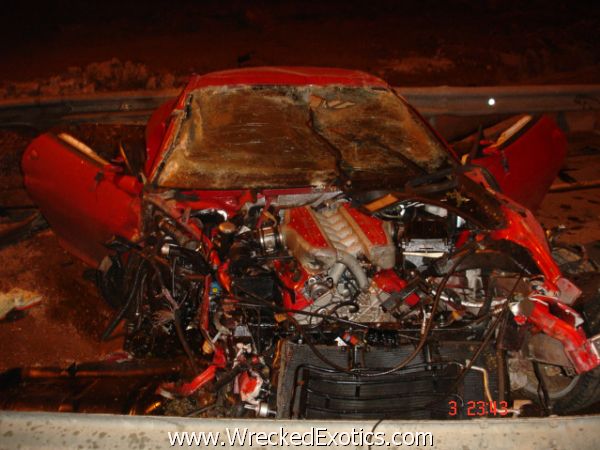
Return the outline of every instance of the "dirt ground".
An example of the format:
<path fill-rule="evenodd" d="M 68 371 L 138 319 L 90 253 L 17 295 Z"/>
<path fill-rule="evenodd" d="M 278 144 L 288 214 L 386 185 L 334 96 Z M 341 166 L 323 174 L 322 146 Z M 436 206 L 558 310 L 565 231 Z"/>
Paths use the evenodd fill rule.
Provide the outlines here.
<path fill-rule="evenodd" d="M 562 235 L 562 240 L 571 243 L 581 243 L 587 245 L 596 258 L 600 261 L 600 188 L 576 191 L 550 193 L 546 197 L 536 215 L 546 228 L 552 228 L 564 224 L 567 228 Z M 563 170 L 570 176 L 579 181 L 600 179 L 600 137 L 597 132 L 583 135 L 569 135 L 570 152 Z"/>
<path fill-rule="evenodd" d="M 98 359 L 120 348 L 121 343 L 117 340 L 102 344 L 99 338 L 111 316 L 111 311 L 97 294 L 94 283 L 84 277 L 84 265 L 60 248 L 52 231 L 44 231 L 31 239 L 0 250 L 0 257 L 3 263 L 0 267 L 0 290 L 7 291 L 14 287 L 20 287 L 40 294 L 43 298 L 42 304 L 26 310 L 26 316 L 13 322 L 7 321 L 0 323 L 0 341 L 2 349 L 0 364 L 1 369 L 28 366 L 53 366 L 66 367 L 72 363 Z"/>

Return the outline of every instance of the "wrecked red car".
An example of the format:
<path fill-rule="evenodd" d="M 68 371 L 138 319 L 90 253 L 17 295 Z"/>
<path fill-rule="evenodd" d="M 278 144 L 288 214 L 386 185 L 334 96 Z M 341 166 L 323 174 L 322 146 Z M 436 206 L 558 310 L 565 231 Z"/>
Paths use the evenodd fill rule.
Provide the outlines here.
<path fill-rule="evenodd" d="M 126 334 L 124 350 L 134 358 L 185 358 L 181 371 L 161 383 L 153 412 L 171 411 L 169 403 L 187 400 L 178 413 L 208 416 L 302 418 L 464 418 L 475 415 L 501 416 L 518 413 L 511 402 L 517 390 L 559 413 L 576 412 L 599 399 L 600 306 L 597 298 L 583 295 L 555 260 L 547 235 L 524 204 L 534 209 L 557 172 L 565 152 L 565 139 L 550 118 L 531 119 L 520 124 L 504 141 L 472 153 L 463 163 L 415 111 L 382 80 L 361 72 L 333 69 L 238 69 L 193 77 L 180 96 L 156 110 L 147 126 L 145 153 L 122 147 L 120 155 L 109 161 L 69 134 L 45 134 L 30 143 L 22 162 L 26 187 L 64 246 L 98 271 L 99 289 L 116 311 L 103 336 L 108 339 L 118 328 Z M 528 164 L 541 148 L 549 155 L 547 167 L 535 170 Z"/>

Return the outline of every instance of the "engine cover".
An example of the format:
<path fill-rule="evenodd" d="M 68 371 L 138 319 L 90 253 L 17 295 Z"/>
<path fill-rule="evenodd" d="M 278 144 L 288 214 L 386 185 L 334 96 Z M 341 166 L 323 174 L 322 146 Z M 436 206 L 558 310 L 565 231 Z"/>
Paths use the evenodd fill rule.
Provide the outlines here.
<path fill-rule="evenodd" d="M 338 203 L 330 207 L 317 212 L 308 206 L 290 209 L 286 211 L 281 231 L 285 245 L 308 273 L 317 273 L 330 268 L 336 262 L 322 257 L 315 257 L 319 249 L 329 249 L 346 252 L 356 258 L 364 257 L 380 269 L 389 269 L 395 266 L 395 248 L 392 238 L 392 232 L 390 224 L 365 214 L 345 203 Z"/>

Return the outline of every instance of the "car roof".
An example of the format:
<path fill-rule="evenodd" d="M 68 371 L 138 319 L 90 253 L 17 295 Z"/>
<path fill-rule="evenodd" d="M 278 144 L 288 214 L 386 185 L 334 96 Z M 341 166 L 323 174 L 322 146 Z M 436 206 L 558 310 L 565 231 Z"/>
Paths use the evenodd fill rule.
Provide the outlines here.
<path fill-rule="evenodd" d="M 187 84 L 170 108 L 182 111 L 185 107 L 186 100 L 191 92 L 205 87 L 234 86 L 246 85 L 251 86 L 286 86 L 306 86 L 313 85 L 322 86 L 331 85 L 336 86 L 367 87 L 383 89 L 392 89 L 385 81 L 379 78 L 362 71 L 336 68 L 320 67 L 297 67 L 275 66 L 266 66 L 262 67 L 250 67 L 211 72 L 201 75 L 193 74 Z M 149 146 L 149 161 L 152 161 L 152 165 L 148 166 L 148 171 L 156 161 L 159 152 L 158 143 L 156 148 Z"/>
<path fill-rule="evenodd" d="M 388 89 L 389 85 L 382 79 L 361 71 L 335 68 L 309 67 L 253 67 L 213 72 L 203 75 L 193 75 L 184 91 L 186 93 L 203 87 L 212 86 L 244 85 L 334 85 L 376 87 Z"/>

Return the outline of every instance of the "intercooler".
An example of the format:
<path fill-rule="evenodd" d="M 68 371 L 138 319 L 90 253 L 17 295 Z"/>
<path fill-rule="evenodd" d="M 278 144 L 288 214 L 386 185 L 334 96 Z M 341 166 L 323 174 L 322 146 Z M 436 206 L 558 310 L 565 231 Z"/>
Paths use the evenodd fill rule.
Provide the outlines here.
<path fill-rule="evenodd" d="M 280 375 L 278 383 L 277 418 L 322 419 L 429 419 L 464 418 L 481 415 L 481 407 L 488 409 L 491 403 L 498 401 L 498 374 L 495 356 L 490 347 L 484 350 L 458 385 L 454 382 L 480 342 L 445 342 L 434 349 L 428 348 L 414 359 L 409 366 L 399 371 L 383 376 L 369 377 L 340 372 L 321 361 L 307 344 L 296 344 L 286 341 L 282 347 Z M 340 347 L 317 345 L 317 349 L 325 358 L 339 366 L 346 367 L 360 366 L 362 370 L 372 373 L 392 367 L 404 359 L 413 351 L 414 347 L 409 345 L 392 348 L 375 347 L 369 348 Z"/>

